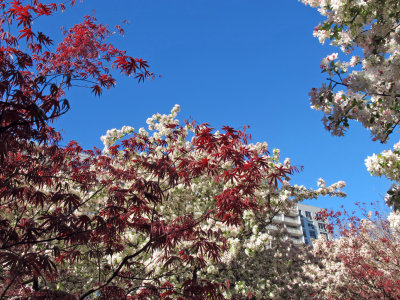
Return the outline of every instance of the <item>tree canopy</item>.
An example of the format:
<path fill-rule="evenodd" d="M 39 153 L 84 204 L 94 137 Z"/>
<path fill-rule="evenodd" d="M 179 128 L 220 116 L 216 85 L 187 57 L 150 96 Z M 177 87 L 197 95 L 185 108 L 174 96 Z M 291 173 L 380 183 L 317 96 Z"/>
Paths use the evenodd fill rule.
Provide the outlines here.
<path fill-rule="evenodd" d="M 57 145 L 62 135 L 51 127 L 51 122 L 69 111 L 69 102 L 64 97 L 66 89 L 73 88 L 78 83 L 86 85 L 99 97 L 103 88 L 113 88 L 116 82 L 111 73 L 113 68 L 128 76 L 133 75 L 139 82 L 153 76 L 146 60 L 131 57 L 106 41 L 113 33 L 93 17 L 87 15 L 82 22 L 65 31 L 63 40 L 56 44 L 44 32 L 35 32 L 32 26 L 33 21 L 65 9 L 74 2 L 44 4 L 38 1 L 1 1 L 2 21 L 1 101 L 0 204 L 0 289 L 2 298 L 16 297 L 21 299 L 58 298 L 70 299 L 99 298 L 135 298 L 194 299 L 261 296 L 266 294 L 311 293 L 302 283 L 301 265 L 312 258 L 305 254 L 301 257 L 293 254 L 299 253 L 290 242 L 284 242 L 271 235 L 266 228 L 276 214 L 289 210 L 298 201 L 324 194 L 343 196 L 343 181 L 328 187 L 321 181 L 317 190 L 290 184 L 290 176 L 300 171 L 300 167 L 293 166 L 288 158 L 281 163 L 278 149 L 269 150 L 266 143 L 251 144 L 246 129 L 237 130 L 225 125 L 219 132 L 206 124 L 185 121 L 181 124 L 176 118 L 180 106 L 175 106 L 169 115 L 157 114 L 147 120 L 148 130 L 142 128 L 137 132 L 129 126 L 108 131 L 102 138 L 105 149 L 85 150 L 74 140 L 65 147 Z M 261 266 L 264 256 L 271 252 L 290 257 L 286 270 L 292 274 L 284 288 L 276 277 L 282 270 L 270 260 L 271 269 L 244 270 L 241 266 Z"/>

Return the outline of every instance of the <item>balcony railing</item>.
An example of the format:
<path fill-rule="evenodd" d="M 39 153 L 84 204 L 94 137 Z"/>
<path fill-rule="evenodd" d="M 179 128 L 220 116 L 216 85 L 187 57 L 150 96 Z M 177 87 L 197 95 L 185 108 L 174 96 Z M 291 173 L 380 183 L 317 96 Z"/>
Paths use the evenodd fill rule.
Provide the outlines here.
<path fill-rule="evenodd" d="M 290 235 L 295 236 L 302 236 L 303 234 L 302 230 L 301 228 L 297 229 L 291 228 L 286 228 L 287 231 Z"/>
<path fill-rule="evenodd" d="M 297 215 L 297 217 L 291 217 L 285 216 L 284 218 L 284 222 L 287 224 L 293 225 L 297 225 L 295 226 L 302 224 L 300 223 L 300 219 Z"/>

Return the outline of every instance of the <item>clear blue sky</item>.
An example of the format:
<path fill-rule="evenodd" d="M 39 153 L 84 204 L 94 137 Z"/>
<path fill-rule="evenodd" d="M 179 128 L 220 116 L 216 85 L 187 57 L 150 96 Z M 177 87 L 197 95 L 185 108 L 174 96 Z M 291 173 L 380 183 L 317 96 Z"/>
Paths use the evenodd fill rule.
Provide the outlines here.
<path fill-rule="evenodd" d="M 132 22 L 125 27 L 125 38 L 115 38 L 115 44 L 135 57 L 142 57 L 150 62 L 151 70 L 163 77 L 138 85 L 134 79 L 117 76 L 118 81 L 116 89 L 104 92 L 101 98 L 92 96 L 87 89 L 72 89 L 68 95 L 72 108 L 68 114 L 55 123 L 56 127 L 64 130 L 64 141 L 76 140 L 87 148 L 95 146 L 102 148 L 100 137 L 108 129 L 131 125 L 137 129 L 146 125 L 145 120 L 155 112 L 168 113 L 175 103 L 181 104 L 180 119 L 192 118 L 199 122 L 207 122 L 218 128 L 225 124 L 235 127 L 250 125 L 253 142 L 267 141 L 271 148 L 281 148 L 282 159 L 290 157 L 293 164 L 305 166 L 304 172 L 293 177 L 293 182 L 315 188 L 317 178 L 322 177 L 329 184 L 339 180 L 346 180 L 348 199 L 322 199 L 305 203 L 335 209 L 342 205 L 351 210 L 355 201 L 366 202 L 381 200 L 390 185 L 388 181 L 370 176 L 364 165 L 364 159 L 369 155 L 391 147 L 396 140 L 393 136 L 387 146 L 372 142 L 369 133 L 358 124 L 353 123 L 346 137 L 331 137 L 320 121 L 322 114 L 310 109 L 308 99 L 309 88 L 319 86 L 325 79 L 319 68 L 321 58 L 338 50 L 320 44 L 312 35 L 313 29 L 322 20 L 317 11 L 295 0 L 272 1 L 204 0 L 200 1 L 180 0 L 161 1 L 147 0 L 117 0 L 112 2 L 101 0 L 86 0 L 77 6 L 37 24 L 57 37 L 59 26 L 68 27 L 82 20 L 82 16 L 95 10 L 100 22 L 115 25 L 126 19 Z"/>

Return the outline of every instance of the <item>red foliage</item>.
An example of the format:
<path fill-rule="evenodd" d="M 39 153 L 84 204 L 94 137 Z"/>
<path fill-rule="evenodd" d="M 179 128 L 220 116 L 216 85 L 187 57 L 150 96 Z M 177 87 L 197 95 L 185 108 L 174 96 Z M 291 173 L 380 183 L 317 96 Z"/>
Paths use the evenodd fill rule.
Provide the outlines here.
<path fill-rule="evenodd" d="M 51 241 L 64 241 L 71 244 L 86 243 L 90 237 L 94 220 L 84 216 L 77 217 L 72 213 L 81 203 L 82 199 L 69 191 L 69 186 L 62 176 L 67 176 L 78 184 L 82 191 L 88 191 L 96 180 L 96 175 L 89 171 L 88 164 L 94 157 L 94 152 L 87 152 L 86 158 L 81 158 L 82 150 L 76 145 L 72 144 L 64 149 L 57 146 L 61 135 L 49 126 L 50 122 L 66 113 L 70 107 L 68 101 L 62 98 L 66 88 L 70 88 L 77 81 L 83 82 L 91 86 L 94 94 L 101 95 L 102 87 L 109 88 L 115 86 L 115 80 L 109 72 L 110 67 L 115 66 L 125 74 L 140 76 L 140 80 L 151 77 L 146 61 L 128 56 L 124 51 L 117 49 L 105 41 L 112 35 L 107 26 L 97 23 L 95 18 L 86 16 L 81 24 L 76 25 L 65 33 L 65 38 L 53 51 L 49 49 L 53 44 L 51 38 L 42 32 L 34 31 L 33 21 L 40 17 L 52 15 L 60 9 L 64 10 L 67 4 L 73 5 L 76 1 L 66 1 L 62 3 L 43 3 L 37 0 L 18 0 L 8 1 L 0 0 L 0 159 L 0 207 L 3 213 L 0 217 L 0 263 L 3 270 L 0 271 L 0 298 L 19 294 L 28 296 L 30 290 L 38 290 L 37 279 L 39 275 L 48 279 L 57 277 L 57 263 L 66 260 L 74 261 L 79 254 L 51 245 Z M 26 216 L 26 212 L 36 207 L 42 209 L 51 206 L 55 208 L 39 215 Z M 36 292 L 32 297 L 36 299 L 52 298 L 52 292 L 41 288 L 43 296 Z M 52 261 L 45 251 L 53 251 L 58 257 L 57 261 Z M 33 245 L 43 245 L 40 251 Z M 44 187 L 50 191 L 45 192 Z"/>
<path fill-rule="evenodd" d="M 246 145 L 249 136 L 244 132 L 225 126 L 222 134 L 216 136 L 207 124 L 197 126 L 191 147 L 180 158 L 173 157 L 174 146 L 166 147 L 180 140 L 183 135 L 182 127 L 171 124 L 172 134 L 153 143 L 149 138 L 134 136 L 118 145 L 110 148 L 110 155 L 100 155 L 100 151 L 85 151 L 74 141 L 64 148 L 57 146 L 61 135 L 50 127 L 50 122 L 66 113 L 70 107 L 68 101 L 62 98 L 66 88 L 71 88 L 76 81 L 85 82 L 95 95 L 101 95 L 103 88 L 112 88 L 116 83 L 109 70 L 113 67 L 128 76 L 132 75 L 140 81 L 152 76 L 145 60 L 131 57 L 106 42 L 111 33 L 106 26 L 98 23 L 94 17 L 86 16 L 83 21 L 65 32 L 65 38 L 51 51 L 53 41 L 46 34 L 33 30 L 32 21 L 41 16 L 48 16 L 65 7 L 66 3 L 45 4 L 35 0 L 16 0 L 9 2 L 0 0 L 0 75 L 0 266 L 0 298 L 20 296 L 24 299 L 41 299 L 59 297 L 71 299 L 97 295 L 101 298 L 120 299 L 135 290 L 138 298 L 151 297 L 169 299 L 173 296 L 187 299 L 222 298 L 223 278 L 218 282 L 211 282 L 201 277 L 201 271 L 206 265 L 206 259 L 218 261 L 227 245 L 217 229 L 203 230 L 199 224 L 211 218 L 231 225 L 239 225 L 243 211 L 261 209 L 253 197 L 262 182 L 261 170 L 268 170 L 269 166 L 262 157 Z M 216 182 L 233 184 L 215 196 L 216 204 L 200 216 L 188 214 L 168 219 L 155 209 L 159 203 L 168 203 L 167 191 L 182 183 L 187 186 L 202 176 L 212 177 Z M 132 250 L 115 266 L 107 265 L 89 287 L 73 295 L 55 290 L 54 283 L 71 274 L 64 274 L 63 265 L 73 266 L 86 261 L 95 262 L 106 256 L 120 253 L 128 247 Z M 163 253 L 158 261 L 166 269 L 163 280 L 153 277 L 151 273 L 136 274 L 133 269 L 141 266 L 140 255 L 158 250 Z M 141 232 L 147 241 L 140 249 L 134 245 L 127 245 L 123 239 L 124 233 Z M 180 286 L 175 286 L 167 280 L 169 276 L 177 276 L 176 270 L 183 265 L 193 271 L 191 278 L 182 278 Z M 104 194 L 104 204 L 90 213 L 82 214 L 79 210 L 100 193 Z M 270 185 L 276 187 L 282 179 L 296 169 L 281 167 L 269 176 Z M 162 154 L 157 160 L 135 155 L 138 150 L 152 154 L 160 146 L 164 148 Z M 131 160 L 133 168 L 119 168 L 116 161 L 121 160 L 117 150 L 124 150 L 125 158 Z M 188 248 L 175 253 L 175 246 L 188 241 Z M 147 280 L 144 286 L 135 286 L 138 278 Z M 67 282 L 75 282 L 84 286 L 80 279 L 69 278 Z M 228 161 L 233 167 L 228 169 L 221 166 Z M 205 154 L 201 159 L 195 153 Z"/>
<path fill-rule="evenodd" d="M 399 228 L 391 227 L 389 222 L 379 210 L 367 213 L 364 207 L 357 203 L 360 208 L 364 218 L 357 216 L 354 211 L 351 215 L 346 211 L 341 212 L 325 211 L 322 217 L 329 217 L 337 229 L 340 240 L 326 241 L 324 246 L 319 246 L 316 255 L 327 259 L 327 264 L 336 263 L 341 267 L 329 269 L 333 273 L 322 275 L 320 279 L 322 283 L 330 281 L 326 280 L 326 276 L 341 278 L 341 281 L 330 283 L 322 299 L 342 299 L 347 297 L 357 299 L 400 299 L 400 257 L 399 248 L 400 236 Z"/>
<path fill-rule="evenodd" d="M 95 95 L 101 95 L 103 88 L 112 88 L 115 84 L 115 80 L 110 73 L 110 67 L 114 67 L 127 75 L 134 75 L 141 81 L 154 75 L 148 71 L 148 63 L 142 59 L 127 56 L 125 51 L 117 49 L 106 41 L 112 34 L 105 25 L 97 23 L 95 17 L 85 16 L 84 21 L 65 32 L 65 38 L 58 45 L 54 51 L 46 51 L 54 42 L 42 32 L 35 32 L 32 26 L 32 21 L 42 16 L 48 16 L 60 9 L 64 9 L 66 3 L 59 4 L 55 3 L 44 4 L 36 0 L 7 2 L 3 0 L 0 3 L 0 37 L 2 42 L 0 49 L 0 72 L 1 76 L 0 89 L 1 100 L 0 105 L 1 116 L 0 121 L 0 154 L 3 158 L 9 151 L 10 144 L 15 137 L 28 141 L 33 140 L 39 142 L 53 142 L 59 140 L 59 135 L 47 125 L 51 121 L 67 112 L 70 106 L 66 99 L 62 99 L 65 89 L 80 81 L 87 84 Z M 26 44 L 26 51 L 20 50 Z M 75 1 L 66 1 L 72 4 Z"/>

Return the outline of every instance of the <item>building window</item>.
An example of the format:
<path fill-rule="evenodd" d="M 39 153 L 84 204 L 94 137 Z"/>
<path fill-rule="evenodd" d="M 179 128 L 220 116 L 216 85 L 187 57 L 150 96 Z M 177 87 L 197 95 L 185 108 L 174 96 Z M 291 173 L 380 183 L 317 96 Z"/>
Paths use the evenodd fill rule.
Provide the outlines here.
<path fill-rule="evenodd" d="M 319 229 L 323 231 L 327 231 L 326 230 L 325 224 L 321 223 L 318 223 Z"/>
<path fill-rule="evenodd" d="M 313 223 L 308 223 L 308 227 L 311 229 L 314 229 L 314 227 Z"/>
<path fill-rule="evenodd" d="M 315 231 L 311 230 L 310 233 L 310 237 L 316 239 L 317 238 L 316 233 Z"/>
<path fill-rule="evenodd" d="M 306 213 L 306 217 L 310 220 L 312 220 L 311 212 L 307 211 L 304 213 Z"/>

